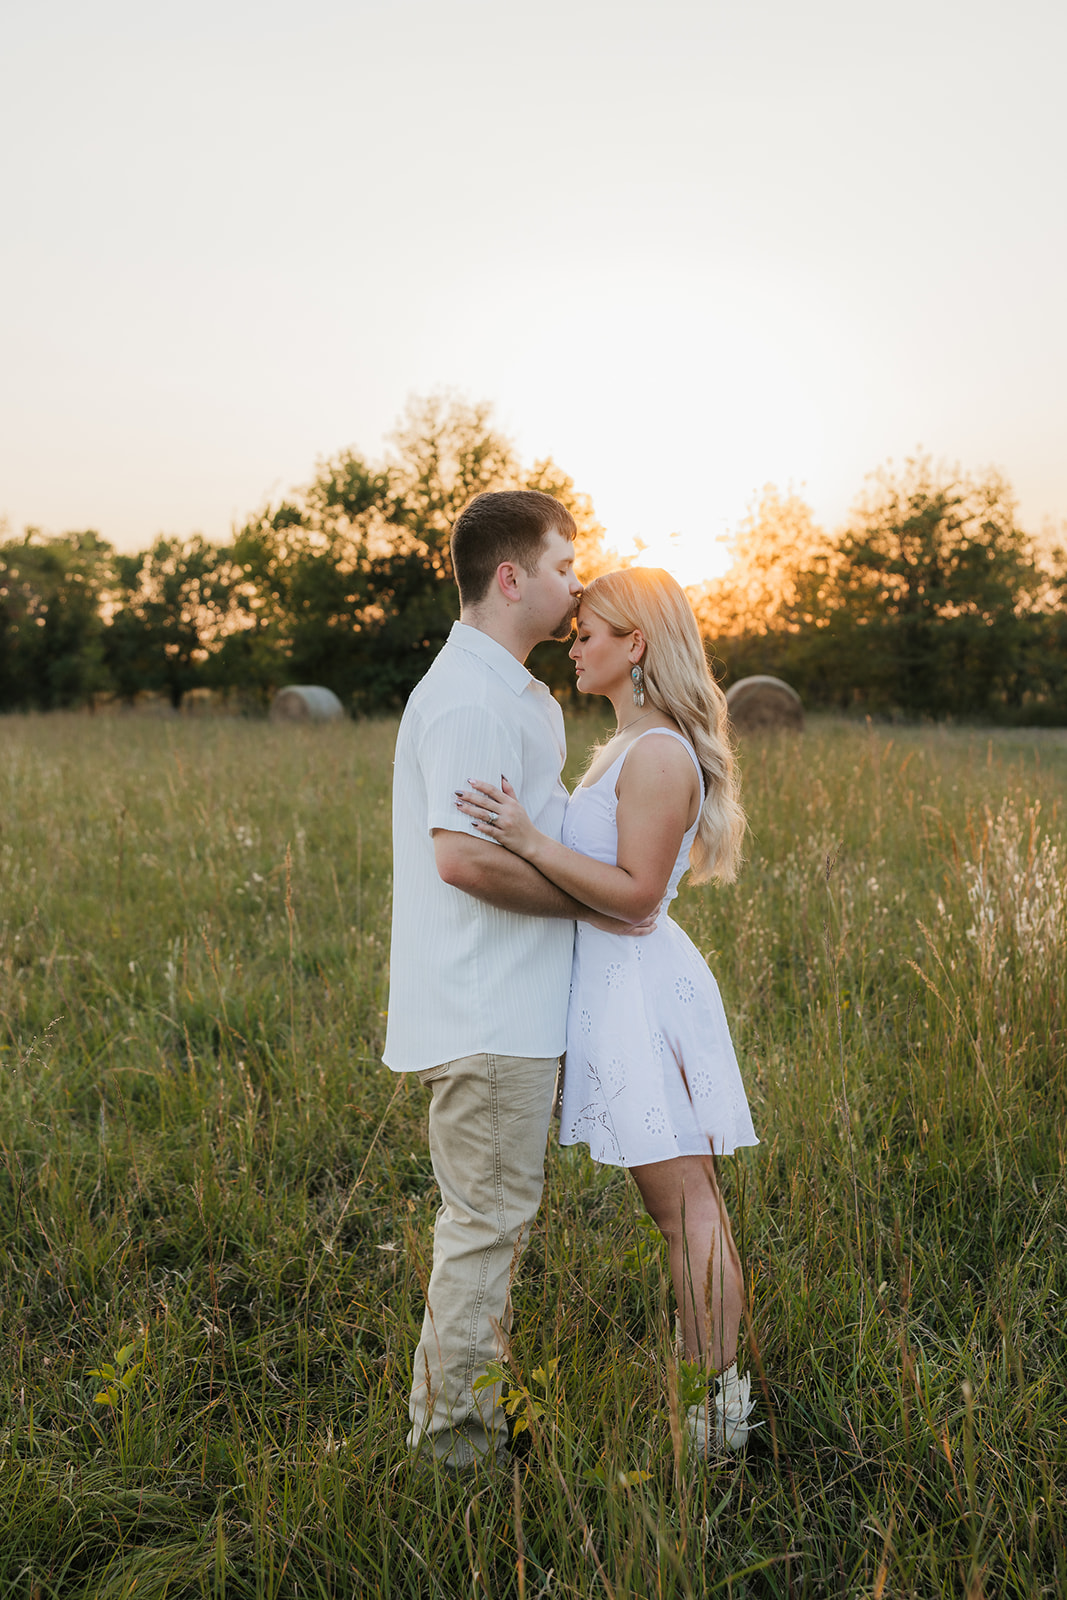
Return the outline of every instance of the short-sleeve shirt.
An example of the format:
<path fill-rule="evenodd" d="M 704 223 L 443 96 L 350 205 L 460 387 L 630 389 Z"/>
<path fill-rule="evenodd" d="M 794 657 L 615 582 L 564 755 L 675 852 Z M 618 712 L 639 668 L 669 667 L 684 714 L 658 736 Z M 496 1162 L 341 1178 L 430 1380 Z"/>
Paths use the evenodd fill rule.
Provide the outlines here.
<path fill-rule="evenodd" d="M 455 805 L 456 793 L 476 778 L 495 783 L 506 776 L 537 828 L 559 840 L 567 801 L 560 775 L 566 751 L 562 712 L 548 691 L 508 650 L 480 630 L 456 622 L 443 649 L 409 699 L 400 725 L 395 754 L 393 797 L 394 869 L 390 993 L 384 1061 L 393 1071 L 416 1071 L 480 1052 L 535 1057 L 558 1056 L 564 1049 L 574 925 L 570 920 L 500 910 L 444 882 L 437 872 L 432 831 L 438 829 L 475 835 L 486 849 L 504 848 L 481 837 Z"/>

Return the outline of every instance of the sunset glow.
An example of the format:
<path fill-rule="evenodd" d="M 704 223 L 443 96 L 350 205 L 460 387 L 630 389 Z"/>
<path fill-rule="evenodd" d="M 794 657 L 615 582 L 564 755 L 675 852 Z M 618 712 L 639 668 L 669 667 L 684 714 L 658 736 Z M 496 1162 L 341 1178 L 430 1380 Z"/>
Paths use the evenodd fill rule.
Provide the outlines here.
<path fill-rule="evenodd" d="M 695 585 L 709 578 L 722 575 L 730 565 L 730 553 L 727 541 L 709 538 L 702 541 L 698 535 L 687 539 L 679 533 L 652 541 L 635 555 L 634 560 L 638 566 L 664 568 L 684 586 Z"/>
<path fill-rule="evenodd" d="M 1058 69 L 1067 45 L 1067 10 L 1028 0 L 1008 10 L 906 0 L 887 17 L 833 0 L 800 9 L 778 0 L 731 10 L 678 0 L 653 8 L 543 5 L 534 29 L 522 11 L 465 0 L 454 8 L 314 0 L 306 7 L 194 0 L 177 15 L 114 0 L 87 9 L 61 0 L 49 8 L 22 7 L 9 23 L 0 76 L 0 120 L 8 151 L 0 403 L 0 510 L 10 531 L 94 528 L 122 549 L 143 548 L 158 532 L 222 539 L 257 506 L 312 478 L 316 461 L 347 446 L 379 457 L 408 396 L 447 389 L 490 403 L 524 462 L 551 455 L 593 501 L 611 544 L 695 581 L 722 567 L 727 536 L 768 482 L 805 495 L 821 524 L 838 524 L 869 470 L 915 450 L 1007 473 L 1033 530 L 1067 518 L 1063 208 L 1056 205 L 1065 139 Z"/>

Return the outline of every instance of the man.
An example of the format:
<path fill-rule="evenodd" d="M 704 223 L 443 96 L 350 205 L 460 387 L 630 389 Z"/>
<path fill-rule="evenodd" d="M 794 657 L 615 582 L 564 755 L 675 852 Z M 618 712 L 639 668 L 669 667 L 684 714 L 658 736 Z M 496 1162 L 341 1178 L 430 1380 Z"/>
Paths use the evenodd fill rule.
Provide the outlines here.
<path fill-rule="evenodd" d="M 394 779 L 394 889 L 390 999 L 384 1060 L 393 1071 L 414 1071 L 432 1088 L 428 1141 L 442 1201 L 435 1224 L 433 1265 L 410 1402 L 410 1449 L 430 1449 L 444 1466 L 462 1470 L 505 1449 L 506 1427 L 498 1385 L 472 1388 L 491 1360 L 499 1359 L 510 1322 L 510 1284 L 540 1204 L 553 1084 L 565 1036 L 574 917 L 590 914 L 521 859 L 476 832 L 454 803 L 471 778 L 506 776 L 537 826 L 559 838 L 567 797 L 559 777 L 566 751 L 561 709 L 523 664 L 536 642 L 568 637 L 581 590 L 573 566 L 575 525 L 565 506 L 538 491 L 479 494 L 459 515 L 452 532 L 453 569 L 460 593 L 461 620 L 408 702 L 397 739 Z"/>

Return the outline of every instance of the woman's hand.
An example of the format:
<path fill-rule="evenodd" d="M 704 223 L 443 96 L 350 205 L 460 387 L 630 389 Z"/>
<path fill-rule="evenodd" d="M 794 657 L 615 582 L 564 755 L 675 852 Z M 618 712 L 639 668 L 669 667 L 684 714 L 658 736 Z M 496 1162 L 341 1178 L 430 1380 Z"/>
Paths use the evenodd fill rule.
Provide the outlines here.
<path fill-rule="evenodd" d="M 483 835 L 494 840 L 519 856 L 526 857 L 544 836 L 533 825 L 507 780 L 503 777 L 499 788 L 479 780 L 469 780 L 471 788 L 467 791 L 456 791 L 456 805 Z"/>

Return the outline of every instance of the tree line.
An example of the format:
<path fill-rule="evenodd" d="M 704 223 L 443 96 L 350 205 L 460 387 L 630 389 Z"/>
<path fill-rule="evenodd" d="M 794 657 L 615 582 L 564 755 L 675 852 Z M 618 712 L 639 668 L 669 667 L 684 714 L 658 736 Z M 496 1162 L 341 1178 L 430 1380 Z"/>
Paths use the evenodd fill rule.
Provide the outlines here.
<path fill-rule="evenodd" d="M 311 484 L 250 517 L 228 544 L 161 536 L 142 552 L 122 554 L 92 531 L 48 537 L 34 530 L 0 544 L 0 710 L 53 709 L 161 693 L 176 709 L 190 690 L 210 688 L 247 707 L 262 706 L 283 683 L 323 683 L 355 713 L 370 714 L 400 707 L 446 636 L 459 610 L 448 559 L 449 529 L 462 504 L 481 489 L 539 488 L 566 502 L 578 524 L 577 567 L 585 579 L 618 564 L 588 499 L 550 458 L 525 469 L 485 406 L 433 395 L 410 403 L 383 462 L 372 463 L 352 449 L 321 463 Z M 873 476 L 842 531 L 827 535 L 800 498 L 768 487 L 734 537 L 729 572 L 691 592 L 703 632 L 726 681 L 755 672 L 771 672 L 794 684 L 808 704 L 920 715 L 975 715 L 1067 723 L 1067 557 L 1048 540 L 1043 548 L 1019 528 L 1010 488 L 994 473 L 972 478 L 917 459 Z M 573 691 L 566 653 L 545 645 L 530 664 L 561 695 Z"/>
<path fill-rule="evenodd" d="M 587 573 L 611 566 L 590 501 L 550 459 L 524 469 L 510 443 L 492 424 L 489 407 L 441 395 L 412 401 L 392 439 L 388 460 L 375 464 L 351 449 L 321 464 L 311 484 L 254 514 L 224 546 L 192 538 L 159 537 L 143 552 L 120 554 L 93 531 L 48 537 L 33 530 L 0 545 L 0 709 L 52 709 L 160 693 L 177 709 L 191 689 L 212 688 L 247 706 L 263 705 L 285 683 L 317 683 L 332 688 L 352 711 L 372 713 L 401 706 L 459 616 L 448 551 L 451 524 L 464 504 L 481 490 L 515 487 L 539 488 L 568 504 L 578 526 L 577 555 Z M 569 676 L 568 663 L 547 651 L 539 667 L 561 687 Z"/>
<path fill-rule="evenodd" d="M 955 716 L 1047 724 L 1067 724 L 1067 554 L 1053 537 L 1038 542 L 1019 527 L 1012 489 L 996 471 L 973 475 L 938 466 L 919 455 L 871 474 L 844 527 L 832 535 L 818 527 L 803 500 L 768 487 L 733 538 L 731 569 L 693 596 L 703 632 L 725 665 L 728 679 L 767 672 L 788 680 L 811 706 L 933 717 Z"/>

